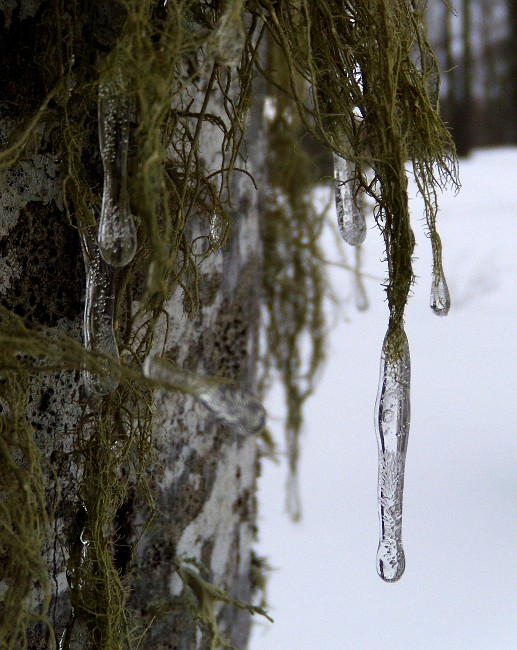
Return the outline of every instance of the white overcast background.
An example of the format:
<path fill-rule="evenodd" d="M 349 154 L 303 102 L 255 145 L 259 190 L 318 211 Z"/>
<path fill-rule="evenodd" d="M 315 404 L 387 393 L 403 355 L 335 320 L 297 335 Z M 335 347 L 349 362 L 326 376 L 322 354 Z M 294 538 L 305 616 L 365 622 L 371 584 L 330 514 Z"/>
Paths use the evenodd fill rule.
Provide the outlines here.
<path fill-rule="evenodd" d="M 264 460 L 259 499 L 259 554 L 267 556 L 272 567 L 267 594 L 274 625 L 256 620 L 249 650 L 416 650 L 515 650 L 517 630 L 517 149 L 503 148 L 476 152 L 459 166 L 463 188 L 456 197 L 451 191 L 441 197 L 438 223 L 444 247 L 444 265 L 453 305 L 447 318 L 436 317 L 429 308 L 431 272 L 430 243 L 423 231 L 421 199 L 410 199 L 417 241 L 415 269 L 418 279 L 407 310 L 406 325 L 412 360 L 412 418 L 406 469 L 403 534 L 407 569 L 399 582 L 387 585 L 377 576 L 375 565 L 378 531 L 376 499 L 377 452 L 373 421 L 381 348 L 389 313 L 380 281 L 365 280 L 371 307 L 361 314 L 353 307 L 351 274 L 337 269 L 330 270 L 334 290 L 344 301 L 329 339 L 328 358 L 315 395 L 306 405 L 300 471 L 303 520 L 293 525 L 283 510 L 286 467 Z M 383 241 L 371 218 L 364 248 L 364 270 L 384 279 Z M 268 399 L 270 423 L 283 450 L 282 425 L 274 419 L 283 413 L 280 387 Z"/>

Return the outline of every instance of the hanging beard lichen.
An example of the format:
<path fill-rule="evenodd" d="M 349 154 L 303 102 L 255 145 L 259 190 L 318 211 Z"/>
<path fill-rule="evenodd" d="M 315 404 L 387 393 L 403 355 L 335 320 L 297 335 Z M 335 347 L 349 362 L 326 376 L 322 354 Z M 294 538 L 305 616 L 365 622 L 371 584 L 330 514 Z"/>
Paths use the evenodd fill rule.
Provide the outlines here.
<path fill-rule="evenodd" d="M 193 320 L 200 314 L 200 268 L 204 260 L 223 250 L 240 215 L 232 208 L 239 176 L 246 176 L 245 119 L 267 95 L 275 109 L 264 127 L 268 145 L 263 174 L 255 174 L 264 211 L 261 227 L 266 341 L 264 377 L 274 367 L 284 381 L 288 409 L 287 428 L 291 480 L 295 477 L 302 406 L 323 357 L 324 318 L 322 304 L 325 285 L 318 243 L 323 221 L 309 197 L 311 163 L 298 147 L 303 128 L 322 144 L 353 164 L 352 196 L 362 191 L 374 199 L 376 220 L 385 238 L 388 268 L 387 293 L 390 317 L 383 358 L 393 368 L 405 355 L 404 310 L 413 277 L 411 264 L 414 242 L 408 209 L 406 163 L 411 160 L 416 183 L 423 194 L 434 259 L 433 278 L 443 295 L 441 245 L 436 230 L 436 189 L 456 176 L 452 143 L 438 115 L 435 98 L 436 72 L 417 3 L 406 0 L 302 0 L 282 1 L 121 0 L 86 3 L 51 0 L 32 19 L 31 43 L 19 56 L 30 57 L 27 73 L 17 76 L 13 55 L 21 33 L 5 29 L 12 46 L 4 48 L 10 96 L 1 98 L 2 140 L 0 163 L 7 198 L 31 164 L 48 173 L 48 183 L 62 186 L 37 209 L 35 197 L 20 198 L 31 236 L 52 201 L 68 220 L 53 227 L 65 230 L 79 260 L 78 230 L 87 261 L 84 274 L 71 261 L 71 274 L 100 276 L 91 272 L 92 260 L 102 255 L 113 290 L 98 293 L 108 308 L 85 318 L 85 329 L 103 322 L 98 338 L 85 336 L 86 350 L 79 345 L 77 326 L 57 327 L 59 320 L 31 318 L 8 302 L 0 308 L 2 464 L 1 595 L 0 646 L 16 650 L 27 646 L 27 628 L 38 624 L 47 629 L 48 648 L 57 645 L 51 622 L 50 593 L 59 587 L 50 581 L 43 554 L 49 539 L 64 548 L 72 609 L 59 641 L 62 650 L 90 640 L 95 648 L 131 647 L 162 621 L 151 612 L 169 612 L 171 607 L 156 603 L 139 617 L 127 606 L 129 577 L 137 543 L 116 521 L 137 497 L 145 506 L 144 532 L 155 513 L 154 473 L 158 471 L 153 440 L 154 384 L 142 374 L 142 364 L 162 341 L 156 332 L 169 329 L 167 302 L 180 287 L 183 311 Z M 75 428 L 72 442 L 45 460 L 28 415 L 48 376 L 76 387 L 78 371 L 82 371 L 87 394 L 73 393 Z M 77 493 L 59 498 L 58 469 L 66 464 L 77 467 Z M 69 530 L 51 531 L 57 510 L 74 521 Z M 312 344 L 308 368 L 303 372 L 301 344 L 308 332 Z M 255 97 L 254 74 L 267 81 L 265 97 Z M 216 158 L 207 152 L 215 131 L 222 142 Z M 119 363 L 102 330 L 106 323 L 119 354 Z M 209 645 L 220 637 L 210 624 L 203 640 Z M 190 638 L 195 639 L 196 615 L 186 619 Z M 129 235 L 118 239 L 112 233 L 126 229 Z M 2 214 L 9 230 L 11 213 Z M 297 516 L 295 492 L 291 512 Z"/>

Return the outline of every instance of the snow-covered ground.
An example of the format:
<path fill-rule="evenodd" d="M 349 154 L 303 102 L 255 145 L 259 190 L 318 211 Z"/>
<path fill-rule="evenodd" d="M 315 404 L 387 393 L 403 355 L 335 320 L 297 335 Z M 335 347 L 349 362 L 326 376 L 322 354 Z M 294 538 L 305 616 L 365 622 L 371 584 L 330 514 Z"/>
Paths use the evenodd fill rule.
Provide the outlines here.
<path fill-rule="evenodd" d="M 387 308 L 381 282 L 366 280 L 370 309 L 359 314 L 350 301 L 340 311 L 340 322 L 331 333 L 328 359 L 316 394 L 307 405 L 300 470 L 303 521 L 293 525 L 284 513 L 285 467 L 264 461 L 260 489 L 260 551 L 275 569 L 269 579 L 268 598 L 274 625 L 257 620 L 249 650 L 507 650 L 516 648 L 517 620 L 517 149 L 482 150 L 460 164 L 461 193 L 441 196 L 439 226 L 444 248 L 444 265 L 453 305 L 447 318 L 437 318 L 428 307 L 431 275 L 430 244 L 417 220 L 423 209 L 417 197 L 411 200 L 415 220 L 417 284 L 407 310 L 406 326 L 412 357 L 412 419 L 406 470 L 403 535 L 407 570 L 399 582 L 387 585 L 377 576 L 375 565 L 378 531 L 376 503 L 377 453 L 372 412 L 377 390 L 380 352 L 387 321 Z M 364 248 L 364 270 L 384 279 L 381 236 L 371 222 Z M 345 300 L 352 294 L 351 274 L 333 268 L 331 275 L 335 291 Z M 272 417 L 282 413 L 281 395 L 272 395 L 267 406 Z M 272 426 L 281 441 L 281 426 L 273 421 Z"/>

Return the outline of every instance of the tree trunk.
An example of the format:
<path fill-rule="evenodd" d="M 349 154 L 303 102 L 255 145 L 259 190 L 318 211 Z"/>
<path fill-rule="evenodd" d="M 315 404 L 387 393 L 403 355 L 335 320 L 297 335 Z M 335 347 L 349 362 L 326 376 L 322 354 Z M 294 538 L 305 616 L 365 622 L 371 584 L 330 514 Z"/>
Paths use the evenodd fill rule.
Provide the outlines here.
<path fill-rule="evenodd" d="M 142 650 L 211 648 L 220 636 L 241 650 L 247 644 L 251 612 L 242 605 L 253 601 L 256 563 L 252 550 L 256 523 L 257 438 L 226 426 L 193 395 L 163 390 L 156 392 L 142 419 L 153 418 L 152 435 L 130 439 L 126 423 L 132 394 L 123 382 L 113 394 L 95 399 L 85 393 L 83 374 L 75 370 L 22 375 L 30 381 L 25 391 L 27 441 L 25 447 L 13 436 L 5 438 L 4 468 L 8 457 L 27 474 L 25 508 L 40 518 L 33 538 L 14 521 L 11 532 L 16 543 L 1 550 L 3 558 L 19 544 L 43 543 L 44 567 L 31 572 L 32 579 L 19 594 L 19 611 L 15 615 L 9 595 L 17 570 L 23 573 L 27 566 L 15 559 L 1 574 L 3 647 L 41 649 L 123 648 L 140 639 Z M 28 147 L 3 174 L 0 204 L 1 244 L 1 304 L 21 316 L 29 330 L 48 326 L 80 341 L 86 278 L 77 227 L 69 223 L 61 190 L 68 176 L 56 142 L 61 136 L 52 117 L 64 102 L 54 95 L 48 104 L 49 119 L 42 120 L 31 137 L 40 144 Z M 234 172 L 231 179 L 233 225 L 225 248 L 204 256 L 210 224 L 201 215 L 191 219 L 185 234 L 185 247 L 200 246 L 195 268 L 198 310 L 192 310 L 184 287 L 177 286 L 160 315 L 152 350 L 201 375 L 217 375 L 235 380 L 242 390 L 255 392 L 261 260 L 256 194 L 250 175 Z M 45 100 L 45 56 L 53 56 L 47 24 L 59 2 L 0 2 L 0 17 L 3 21 L 1 56 L 2 94 L 0 127 L 2 142 L 9 144 Z M 97 46 L 100 58 L 121 22 L 111 2 L 79 3 L 61 16 L 80 23 L 89 40 L 86 54 L 77 51 L 74 56 L 91 56 Z M 230 127 L 222 94 L 212 93 L 207 110 L 213 122 L 203 121 L 196 155 L 204 169 L 219 169 L 224 142 L 217 120 Z M 97 197 L 101 182 L 96 119 L 89 119 L 81 135 L 88 144 L 82 159 Z M 261 114 L 252 108 L 248 136 L 247 172 L 253 174 L 260 166 Z M 8 427 L 22 390 L 3 362 L 3 432 Z M 206 82 L 196 80 L 175 101 L 195 106 L 203 101 Z M 124 318 L 114 322 L 119 347 L 124 350 Z M 125 276 L 125 270 L 114 270 L 119 303 Z M 129 306 L 137 312 L 142 291 L 137 283 Z M 51 596 L 47 619 L 44 601 Z M 146 409 L 146 399 L 138 401 L 138 408 Z M 36 499 L 44 493 L 45 509 Z M 42 469 L 30 471 L 32 460 Z"/>

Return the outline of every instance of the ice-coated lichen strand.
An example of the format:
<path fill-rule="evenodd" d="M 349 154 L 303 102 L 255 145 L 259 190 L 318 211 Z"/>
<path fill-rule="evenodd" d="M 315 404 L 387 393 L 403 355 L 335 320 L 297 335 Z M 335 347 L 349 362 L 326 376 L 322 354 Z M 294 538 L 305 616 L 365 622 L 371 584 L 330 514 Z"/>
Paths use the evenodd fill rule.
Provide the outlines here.
<path fill-rule="evenodd" d="M 150 355 L 145 360 L 142 369 L 144 376 L 164 384 L 174 390 L 192 395 L 197 399 L 220 420 L 240 434 L 245 435 L 259 433 L 265 425 L 266 413 L 261 403 L 246 392 L 242 390 L 231 380 L 219 377 L 203 376 L 176 366 L 166 359 Z"/>
<path fill-rule="evenodd" d="M 344 158 L 336 153 L 334 153 L 334 181 L 335 197 L 338 226 L 343 240 L 350 245 L 354 246 L 358 246 L 365 240 L 366 234 L 366 225 L 364 213 L 353 191 L 353 173 L 352 164 Z"/>
<path fill-rule="evenodd" d="M 98 238 L 99 250 L 105 262 L 115 267 L 123 267 L 130 263 L 136 253 L 137 238 L 134 218 L 130 210 L 127 182 L 127 154 L 129 138 L 129 125 L 130 101 L 127 92 L 110 83 L 103 83 L 99 86 L 98 99 L 98 117 L 99 145 L 103 165 L 104 177 L 102 201 Z"/>
<path fill-rule="evenodd" d="M 113 325 L 115 298 L 113 270 L 101 257 L 95 236 L 94 228 L 81 231 L 81 241 L 86 274 L 86 286 L 83 322 L 83 344 L 88 351 L 110 357 L 115 363 L 119 364 L 119 354 L 114 332 Z M 118 378 L 111 362 L 107 359 L 100 362 L 102 373 L 93 373 L 86 369 L 83 373 L 84 384 L 89 394 L 107 395 L 114 391 L 118 385 Z"/>
<path fill-rule="evenodd" d="M 399 334 L 398 346 L 388 351 L 390 332 L 386 336 L 382 349 L 379 388 L 377 397 L 375 423 L 377 437 L 379 458 L 378 477 L 378 506 L 380 529 L 380 536 L 377 554 L 377 572 L 382 579 L 388 582 L 397 581 L 403 574 L 405 567 L 405 557 L 402 542 L 402 517 L 404 474 L 410 422 L 410 356 L 407 338 L 403 330 Z"/>

